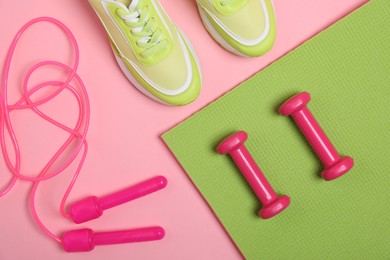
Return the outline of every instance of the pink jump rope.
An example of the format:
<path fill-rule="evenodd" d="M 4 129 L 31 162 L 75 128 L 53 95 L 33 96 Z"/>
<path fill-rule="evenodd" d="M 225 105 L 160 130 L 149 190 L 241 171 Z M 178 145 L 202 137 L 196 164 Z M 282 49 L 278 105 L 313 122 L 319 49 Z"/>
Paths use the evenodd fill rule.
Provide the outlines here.
<path fill-rule="evenodd" d="M 113 194 L 101 198 L 89 197 L 73 204 L 70 207 L 70 213 L 66 213 L 65 206 L 68 197 L 79 175 L 87 154 L 88 148 L 86 137 L 89 124 L 90 112 L 90 106 L 88 96 L 83 82 L 77 73 L 79 61 L 79 49 L 75 38 L 69 29 L 55 18 L 41 17 L 32 20 L 23 26 L 16 35 L 11 45 L 6 58 L 1 86 L 0 107 L 1 112 L 0 119 L 0 130 L 1 146 L 6 164 L 13 175 L 7 186 L 0 191 L 0 197 L 9 192 L 18 179 L 29 181 L 33 183 L 29 198 L 29 204 L 32 215 L 37 225 L 50 237 L 61 244 L 66 252 L 89 251 L 93 249 L 95 245 L 102 245 L 146 241 L 162 239 L 165 233 L 162 227 L 152 227 L 129 230 L 98 233 L 94 233 L 91 229 L 81 229 L 64 232 L 61 238 L 55 235 L 42 223 L 35 209 L 35 194 L 40 182 L 52 178 L 61 173 L 71 165 L 81 151 L 82 155 L 74 175 L 61 200 L 60 211 L 63 216 L 71 219 L 76 223 L 81 223 L 102 216 L 102 211 L 164 188 L 167 184 L 166 177 L 158 176 Z M 22 34 L 32 25 L 39 22 L 48 22 L 54 24 L 63 30 L 72 43 L 74 51 L 74 60 L 72 68 L 62 63 L 54 61 L 46 61 L 40 62 L 30 68 L 24 78 L 22 90 L 22 98 L 13 105 L 8 104 L 7 95 L 8 79 L 13 53 Z M 10 116 L 11 111 L 30 109 L 45 120 L 69 133 L 69 137 L 47 163 L 36 177 L 29 177 L 21 171 L 21 154 Z M 65 90 L 70 91 L 76 99 L 79 107 L 78 120 L 73 128 L 66 126 L 51 118 L 40 110 L 39 106 L 51 100 Z M 38 69 L 47 66 L 56 67 L 70 73 L 66 81 L 51 81 L 43 82 L 29 89 L 28 84 L 31 75 Z M 71 144 L 77 144 L 68 160 L 56 170 L 51 170 L 55 162 L 69 149 Z M 55 89 L 51 94 L 37 101 L 32 101 L 32 95 L 47 87 Z M 15 156 L 14 164 L 10 159 L 5 136 L 7 131 Z M 71 85 L 71 81 L 76 81 L 79 86 L 79 90 Z"/>

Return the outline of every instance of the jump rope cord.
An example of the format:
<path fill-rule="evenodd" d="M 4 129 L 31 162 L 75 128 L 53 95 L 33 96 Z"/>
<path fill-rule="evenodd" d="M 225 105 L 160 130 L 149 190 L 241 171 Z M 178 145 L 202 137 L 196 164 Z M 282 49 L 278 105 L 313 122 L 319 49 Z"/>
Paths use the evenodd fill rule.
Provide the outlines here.
<path fill-rule="evenodd" d="M 79 61 L 79 49 L 75 38 L 69 29 L 63 23 L 53 18 L 45 17 L 41 17 L 32 20 L 23 26 L 16 35 L 9 49 L 3 71 L 3 78 L 1 84 L 0 107 L 0 135 L 1 147 L 5 162 L 13 176 L 9 183 L 0 192 L 0 197 L 10 191 L 18 179 L 32 182 L 33 184 L 29 197 L 29 205 L 32 216 L 39 227 L 51 238 L 60 243 L 62 242 L 61 238 L 53 234 L 42 222 L 37 213 L 35 205 L 35 197 L 38 186 L 40 182 L 52 178 L 66 170 L 74 161 L 81 152 L 82 154 L 75 172 L 62 198 L 60 206 L 60 211 L 63 216 L 69 218 L 69 214 L 65 211 L 65 205 L 68 197 L 78 177 L 85 160 L 88 150 L 88 145 L 86 139 L 89 124 L 90 112 L 90 106 L 88 96 L 83 82 L 77 73 Z M 23 33 L 32 25 L 41 22 L 46 22 L 51 23 L 57 26 L 66 34 L 73 46 L 74 52 L 74 58 L 73 67 L 69 67 L 62 63 L 55 61 L 46 61 L 40 62 L 33 66 L 28 70 L 23 82 L 21 99 L 12 105 L 8 104 L 7 90 L 9 73 L 11 65 L 12 57 L 18 42 Z M 48 122 L 69 133 L 69 137 L 55 153 L 46 164 L 39 172 L 36 177 L 30 177 L 21 172 L 21 154 L 17 138 L 10 117 L 11 112 L 25 109 L 30 109 L 35 113 Z M 78 107 L 78 120 L 73 128 L 68 127 L 55 120 L 44 113 L 37 107 L 50 101 L 64 90 L 68 91 L 74 96 L 77 101 Z M 32 87 L 28 88 L 30 76 L 41 67 L 52 67 L 56 67 L 65 71 L 69 75 L 65 81 L 46 81 Z M 49 95 L 36 101 L 31 99 L 33 95 L 41 90 L 48 89 L 55 89 Z M 55 170 L 52 169 L 54 164 L 58 161 L 60 157 L 64 157 L 64 153 L 71 149 L 73 150 L 68 159 Z M 11 161 L 6 143 L 6 133 L 7 133 L 14 151 L 14 162 Z M 71 85 L 72 81 L 77 83 L 78 89 Z M 70 146 L 76 144 L 75 148 L 70 148 Z"/>

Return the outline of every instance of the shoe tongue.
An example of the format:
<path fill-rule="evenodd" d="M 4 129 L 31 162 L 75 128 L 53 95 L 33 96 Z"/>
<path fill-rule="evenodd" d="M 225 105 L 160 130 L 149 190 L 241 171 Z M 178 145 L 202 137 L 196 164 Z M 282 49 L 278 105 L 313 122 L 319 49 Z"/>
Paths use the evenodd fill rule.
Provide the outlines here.
<path fill-rule="evenodd" d="M 135 8 L 138 4 L 139 0 L 117 0 L 115 1 L 123 3 L 126 7 L 128 7 L 129 10 L 134 10 Z"/>
<path fill-rule="evenodd" d="M 116 0 L 117 2 L 121 2 L 122 3 L 126 6 L 129 7 L 132 1 L 133 0 Z"/>

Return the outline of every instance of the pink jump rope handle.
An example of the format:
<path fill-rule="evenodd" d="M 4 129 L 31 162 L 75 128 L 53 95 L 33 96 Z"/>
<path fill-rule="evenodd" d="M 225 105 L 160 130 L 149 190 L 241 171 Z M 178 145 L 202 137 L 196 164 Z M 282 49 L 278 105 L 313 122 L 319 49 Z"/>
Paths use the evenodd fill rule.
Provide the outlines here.
<path fill-rule="evenodd" d="M 325 168 L 321 174 L 324 179 L 328 181 L 338 178 L 347 172 L 353 167 L 354 163 L 353 159 L 349 156 L 341 157 L 336 150 L 314 117 L 307 107 L 307 105 L 310 100 L 310 94 L 305 91 L 294 96 L 285 102 L 279 109 L 280 114 L 284 116 L 291 116 L 295 121 L 325 166 Z"/>
<path fill-rule="evenodd" d="M 84 252 L 93 250 L 95 246 L 100 245 L 106 245 L 126 243 L 139 242 L 158 240 L 162 239 L 165 235 L 164 229 L 160 227 L 149 227 L 143 228 L 130 230 L 107 232 L 98 233 L 94 233 L 91 229 L 84 229 L 69 231 L 64 233 L 62 239 L 62 243 L 63 247 L 66 252 Z"/>
<path fill-rule="evenodd" d="M 162 176 L 158 176 L 140 183 L 130 187 L 118 192 L 99 198 L 94 196 L 88 197 L 84 199 L 74 203 L 70 207 L 70 215 L 72 219 L 75 223 L 80 223 L 88 221 L 97 218 L 101 216 L 104 210 L 114 207 L 149 194 L 159 190 L 165 188 L 167 184 L 167 179 Z"/>
<path fill-rule="evenodd" d="M 275 192 L 254 160 L 244 145 L 244 143 L 247 139 L 248 136 L 246 132 L 241 131 L 232 135 L 223 141 L 218 145 L 217 150 L 220 154 L 229 154 L 232 158 L 255 193 L 263 205 L 263 207 L 259 212 L 260 217 L 267 219 L 272 217 L 278 214 L 288 207 L 290 203 L 290 198 L 284 195 L 279 197 Z"/>

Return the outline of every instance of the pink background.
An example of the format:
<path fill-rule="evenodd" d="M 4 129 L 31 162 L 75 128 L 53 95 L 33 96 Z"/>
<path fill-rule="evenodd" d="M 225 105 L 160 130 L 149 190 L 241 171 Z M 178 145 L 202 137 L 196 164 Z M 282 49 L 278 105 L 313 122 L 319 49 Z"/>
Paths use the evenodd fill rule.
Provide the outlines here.
<path fill-rule="evenodd" d="M 237 57 L 227 52 L 214 42 L 203 27 L 196 8 L 195 0 L 161 0 L 168 14 L 186 34 L 191 41 L 199 56 L 202 65 L 204 82 L 201 96 L 194 103 L 184 107 L 166 107 L 148 99 L 132 87 L 117 67 L 102 27 L 86 0 L 49 1 L 43 0 L 25 1 L 10 1 L 0 0 L 0 60 L 3 64 L 8 47 L 17 30 L 30 19 L 41 16 L 51 16 L 65 23 L 75 35 L 79 44 L 81 55 L 79 74 L 87 86 L 91 103 L 91 122 L 88 138 L 90 150 L 81 175 L 70 197 L 70 201 L 89 195 L 104 195 L 161 173 L 169 179 L 169 185 L 165 190 L 108 211 L 99 219 L 77 226 L 61 216 L 58 209 L 60 200 L 74 168 L 70 169 L 64 174 L 42 184 L 38 191 L 37 208 L 42 220 L 54 233 L 59 234 L 66 230 L 89 227 L 97 231 L 125 229 L 161 224 L 166 230 L 166 239 L 156 242 L 99 247 L 90 253 L 68 254 L 41 232 L 34 223 L 30 215 L 27 203 L 27 197 L 31 183 L 18 182 L 10 193 L 0 199 L 0 259 L 104 259 L 108 257 L 112 259 L 240 259 L 240 254 L 190 180 L 159 137 L 163 133 L 252 75 L 362 4 L 366 0 L 304 0 L 274 1 L 278 26 L 275 48 L 263 57 L 250 59 Z M 32 63 L 44 59 L 53 59 L 69 63 L 71 53 L 70 44 L 59 30 L 50 25 L 38 25 L 26 34 L 15 56 L 10 87 L 14 89 L 10 100 L 15 99 L 20 90 L 21 78 Z M 23 169 L 32 174 L 37 171 L 66 136 L 38 119 L 30 112 L 18 112 L 13 118 L 23 151 Z M 74 123 L 75 103 L 64 94 L 54 103 L 46 105 L 45 109 L 68 124 Z M 0 159 L 0 182 L 3 186 L 11 176 Z M 35 78 L 55 79 L 56 75 L 47 70 Z"/>

